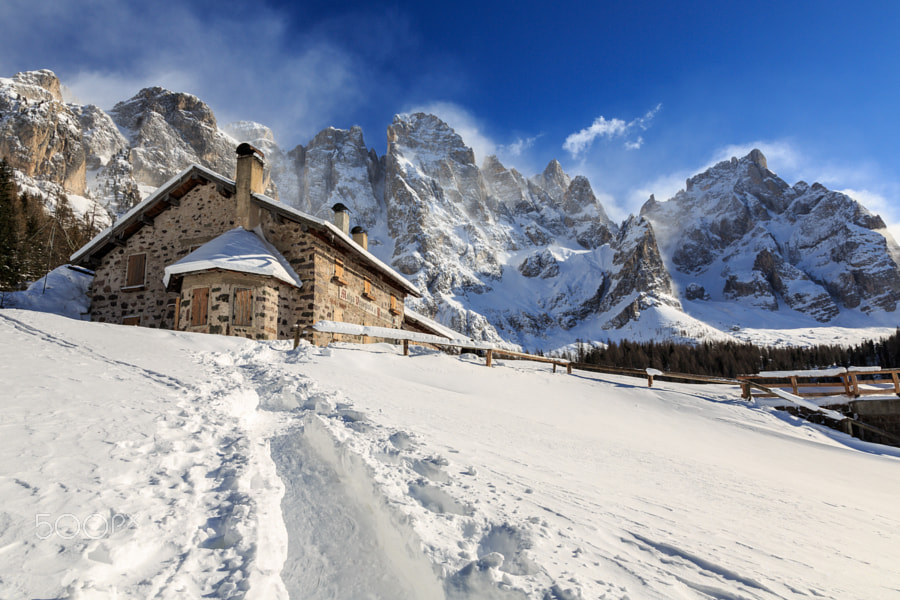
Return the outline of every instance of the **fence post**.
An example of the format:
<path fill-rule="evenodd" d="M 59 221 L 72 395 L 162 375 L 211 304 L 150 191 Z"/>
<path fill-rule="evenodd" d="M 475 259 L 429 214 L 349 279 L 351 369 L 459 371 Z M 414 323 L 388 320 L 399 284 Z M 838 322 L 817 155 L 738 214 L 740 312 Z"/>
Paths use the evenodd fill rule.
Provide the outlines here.
<path fill-rule="evenodd" d="M 408 356 L 409 354 L 409 340 L 404 338 L 403 343 L 403 352 L 404 356 Z"/>
<path fill-rule="evenodd" d="M 301 328 L 299 319 L 294 326 L 295 331 L 294 332 L 293 348 L 295 349 L 298 348 L 300 339 L 300 330 Z"/>
<path fill-rule="evenodd" d="M 572 374 L 572 365 L 571 363 L 567 363 L 566 368 L 567 366 L 567 374 Z"/>
<path fill-rule="evenodd" d="M 651 388 L 653 384 L 653 376 L 652 374 L 648 374 L 647 376 L 648 380 L 648 388 Z"/>
<path fill-rule="evenodd" d="M 852 394 L 851 393 L 850 386 L 847 373 L 840 374 L 840 378 L 844 387 L 845 393 L 849 398 Z"/>
<path fill-rule="evenodd" d="M 493 350 L 490 349 L 486 350 L 486 366 L 491 368 L 492 364 L 492 351 Z"/>

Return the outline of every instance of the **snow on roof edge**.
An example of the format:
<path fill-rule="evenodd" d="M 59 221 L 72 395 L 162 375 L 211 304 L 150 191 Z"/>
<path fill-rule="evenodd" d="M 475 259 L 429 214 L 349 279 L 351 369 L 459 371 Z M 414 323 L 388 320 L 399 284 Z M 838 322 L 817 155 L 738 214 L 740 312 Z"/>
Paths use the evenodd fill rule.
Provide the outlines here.
<path fill-rule="evenodd" d="M 119 218 L 110 226 L 99 233 L 92 239 L 70 256 L 69 261 L 76 262 L 91 251 L 102 241 L 118 228 L 123 227 L 126 223 L 151 205 L 172 186 L 179 182 L 193 170 L 198 170 L 211 177 L 218 179 L 224 183 L 234 185 L 234 181 L 224 177 L 200 165 L 192 164 L 178 173 L 161 185 L 150 195 Z"/>
<path fill-rule="evenodd" d="M 163 285 L 167 287 L 173 275 L 180 275 L 212 269 L 218 269 L 272 277 L 298 288 L 302 288 L 302 281 L 290 265 L 277 249 L 261 236 L 260 232 L 246 230 L 239 226 L 214 238 L 172 265 L 166 266 L 164 270 Z M 206 256 L 212 248 L 218 248 L 227 236 L 235 239 L 234 248 L 241 250 L 241 239 L 250 240 L 244 236 L 236 237 L 243 233 L 254 237 L 245 250 L 253 250 L 252 243 L 258 243 L 275 260 L 278 268 L 269 268 L 248 264 L 239 260 L 225 264 L 221 258 L 215 254 L 207 258 L 199 258 Z M 235 255 L 231 258 L 237 258 L 241 255 Z"/>
<path fill-rule="evenodd" d="M 445 335 L 450 339 L 459 340 L 467 340 L 471 339 L 458 332 L 441 324 L 434 320 L 427 317 L 408 307 L 404 307 L 404 317 L 411 321 L 420 323 Z"/>
<path fill-rule="evenodd" d="M 360 254 L 380 270 L 391 277 L 394 282 L 398 284 L 408 292 L 417 297 L 421 297 L 421 292 L 411 283 L 391 267 L 357 244 L 352 238 L 331 222 L 314 216 L 261 194 L 252 194 L 253 198 L 272 208 L 288 213 L 329 230 L 329 232 L 341 238 L 351 248 Z"/>

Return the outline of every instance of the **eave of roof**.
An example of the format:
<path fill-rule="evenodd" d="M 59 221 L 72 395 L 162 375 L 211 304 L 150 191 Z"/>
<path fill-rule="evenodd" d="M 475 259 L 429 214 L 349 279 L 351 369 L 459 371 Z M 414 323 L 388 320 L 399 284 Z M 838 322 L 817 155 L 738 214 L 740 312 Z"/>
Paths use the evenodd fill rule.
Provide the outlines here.
<path fill-rule="evenodd" d="M 358 244 L 347 234 L 331 222 L 313 216 L 263 195 L 253 194 L 253 200 L 266 209 L 274 211 L 282 216 L 323 232 L 327 232 L 333 240 L 341 240 L 343 246 L 361 257 L 408 294 L 418 298 L 421 294 L 416 287 L 394 270 Z"/>
<path fill-rule="evenodd" d="M 183 170 L 162 185 L 140 203 L 131 209 L 111 226 L 103 230 L 81 248 L 70 256 L 70 261 L 77 264 L 85 262 L 95 254 L 105 254 L 104 250 L 107 245 L 118 245 L 117 237 L 134 227 L 140 228 L 147 219 L 151 219 L 171 205 L 172 194 L 180 188 L 193 180 L 200 182 L 204 180 L 213 181 L 227 188 L 229 192 L 233 194 L 235 190 L 234 182 L 210 170 L 198 165 L 193 165 Z"/>

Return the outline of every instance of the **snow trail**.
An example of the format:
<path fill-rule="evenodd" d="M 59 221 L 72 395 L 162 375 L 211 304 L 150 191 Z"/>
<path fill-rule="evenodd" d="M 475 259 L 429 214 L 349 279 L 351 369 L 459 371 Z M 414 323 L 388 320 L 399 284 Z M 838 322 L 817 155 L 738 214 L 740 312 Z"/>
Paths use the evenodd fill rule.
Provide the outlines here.
<path fill-rule="evenodd" d="M 333 439 L 315 417 L 303 418 L 302 429 L 277 437 L 272 444 L 273 457 L 286 487 L 282 508 L 287 529 L 292 532 L 282 576 L 291 597 L 314 600 L 335 598 L 376 599 L 381 598 L 423 600 L 444 598 L 443 592 L 429 562 L 420 551 L 418 541 L 407 525 L 392 514 L 367 474 L 365 466 L 356 456 L 335 445 Z"/>

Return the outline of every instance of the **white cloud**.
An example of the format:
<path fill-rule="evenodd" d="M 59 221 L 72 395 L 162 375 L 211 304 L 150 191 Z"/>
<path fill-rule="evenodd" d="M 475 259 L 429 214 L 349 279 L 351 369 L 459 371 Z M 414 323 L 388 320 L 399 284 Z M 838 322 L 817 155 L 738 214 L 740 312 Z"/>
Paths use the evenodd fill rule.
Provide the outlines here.
<path fill-rule="evenodd" d="M 537 139 L 542 136 L 538 135 L 533 137 L 525 138 L 520 137 L 510 144 L 506 145 L 500 146 L 498 150 L 498 155 L 513 157 L 520 157 L 527 150 L 533 147 Z"/>
<path fill-rule="evenodd" d="M 637 139 L 631 142 L 626 142 L 624 147 L 628 150 L 637 150 L 643 145 L 644 141 L 642 136 L 639 136 Z"/>
<path fill-rule="evenodd" d="M 637 129 L 644 131 L 649 128 L 653 119 L 663 105 L 659 104 L 644 115 L 629 122 L 617 118 L 607 119 L 601 115 L 593 122 L 591 126 L 568 136 L 562 147 L 571 154 L 573 159 L 589 148 L 597 138 L 605 138 L 609 139 L 625 137 Z M 639 136 L 635 139 L 626 139 L 624 147 L 631 150 L 640 148 L 643 144 L 643 138 Z"/>

